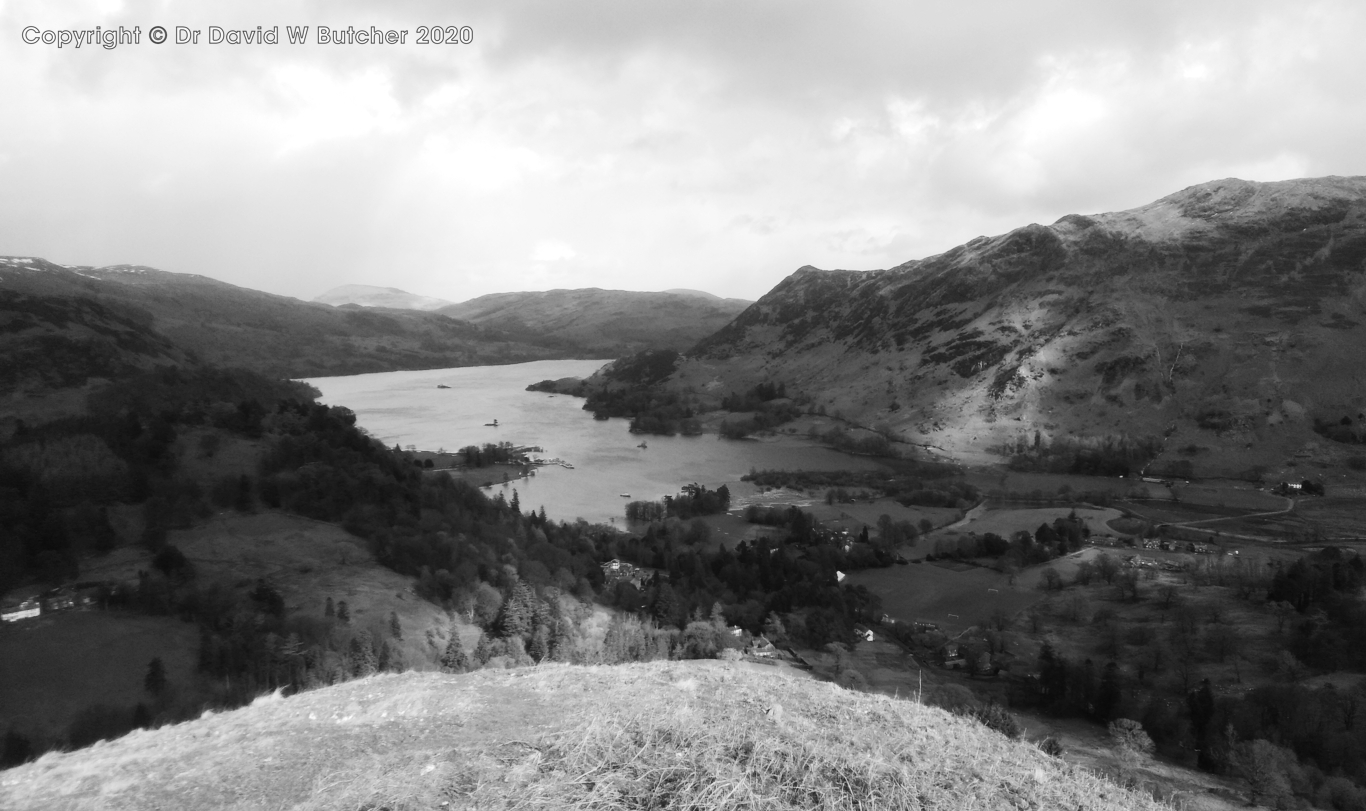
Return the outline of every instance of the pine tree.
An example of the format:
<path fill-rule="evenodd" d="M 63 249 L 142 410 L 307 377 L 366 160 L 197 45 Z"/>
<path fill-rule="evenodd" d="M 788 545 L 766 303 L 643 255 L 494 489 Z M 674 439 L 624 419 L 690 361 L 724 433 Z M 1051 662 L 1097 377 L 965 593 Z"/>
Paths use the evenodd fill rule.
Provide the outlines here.
<path fill-rule="evenodd" d="M 514 487 L 510 507 L 514 513 L 520 514 L 520 501 L 518 492 Z"/>
<path fill-rule="evenodd" d="M 350 617 L 349 609 L 346 600 L 338 601 L 336 608 L 336 619 L 343 623 L 349 623 Z"/>
<path fill-rule="evenodd" d="M 460 673 L 469 670 L 471 665 L 470 660 L 464 649 L 457 629 L 453 627 L 451 631 L 451 636 L 440 659 L 440 666 L 444 672 Z"/>
<path fill-rule="evenodd" d="M 348 650 L 351 663 L 351 672 L 353 676 L 362 677 L 371 675 L 378 670 L 378 652 L 375 647 L 373 638 L 368 631 L 363 630 L 351 639 Z"/>
<path fill-rule="evenodd" d="M 531 659 L 538 663 L 547 660 L 550 655 L 550 630 L 546 624 L 538 624 L 533 632 L 530 644 L 527 648 L 527 652 Z"/>
<path fill-rule="evenodd" d="M 527 636 L 531 631 L 537 600 L 535 593 L 530 585 L 519 579 L 514 583 L 510 595 L 501 608 L 496 624 L 500 636 L 506 638 L 514 636 L 521 638 Z"/>
<path fill-rule="evenodd" d="M 163 662 L 157 656 L 150 661 L 144 680 L 144 688 L 154 696 L 160 697 L 167 687 L 167 679 Z"/>
<path fill-rule="evenodd" d="M 494 655 L 492 641 L 487 635 L 481 634 L 475 649 L 473 659 L 480 667 L 484 666 Z"/>
<path fill-rule="evenodd" d="M 389 622 L 389 627 L 390 633 L 396 640 L 403 640 L 403 635 L 402 628 L 397 615 L 396 611 L 391 611 Z"/>

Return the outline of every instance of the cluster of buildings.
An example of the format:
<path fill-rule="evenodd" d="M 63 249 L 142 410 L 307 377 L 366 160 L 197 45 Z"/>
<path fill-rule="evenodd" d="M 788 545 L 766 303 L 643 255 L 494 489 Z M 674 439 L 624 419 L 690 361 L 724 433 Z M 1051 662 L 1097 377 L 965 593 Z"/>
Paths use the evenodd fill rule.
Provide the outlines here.
<path fill-rule="evenodd" d="M 80 583 L 70 586 L 63 586 L 46 591 L 39 595 L 23 599 L 6 601 L 0 605 L 0 622 L 18 622 L 29 619 L 36 619 L 43 614 L 69 610 L 87 610 L 96 606 L 104 595 L 115 593 L 120 586 L 101 582 Z"/>
<path fill-rule="evenodd" d="M 642 588 L 654 576 L 654 571 L 617 559 L 600 564 L 607 584 L 612 585 L 621 581 L 628 581 L 638 588 Z"/>

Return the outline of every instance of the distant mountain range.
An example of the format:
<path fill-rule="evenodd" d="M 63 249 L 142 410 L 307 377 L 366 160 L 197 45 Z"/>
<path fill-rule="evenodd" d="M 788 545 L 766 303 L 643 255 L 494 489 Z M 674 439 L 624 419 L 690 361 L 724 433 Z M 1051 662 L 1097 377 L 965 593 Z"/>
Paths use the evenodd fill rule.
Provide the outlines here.
<path fill-rule="evenodd" d="M 336 306 L 353 305 L 374 307 L 421 310 L 426 311 L 438 309 L 453 303 L 442 299 L 414 294 L 395 288 L 355 284 L 337 286 L 316 297 L 312 301 Z"/>
<path fill-rule="evenodd" d="M 1313 430 L 1313 420 L 1356 423 L 1366 409 L 1366 178 L 1331 177 L 1266 183 L 1229 179 L 1198 185 L 1133 210 L 1088 216 L 1069 215 L 1049 226 L 1029 225 L 997 237 L 980 237 L 942 254 L 877 271 L 799 269 L 724 327 L 689 350 L 668 384 L 712 399 L 766 381 L 782 382 L 828 412 L 967 458 L 989 459 L 985 451 L 1035 437 L 1164 436 L 1166 461 L 1186 459 L 1202 472 L 1240 474 L 1254 468 L 1293 472 L 1294 465 L 1341 464 L 1353 448 L 1326 440 Z"/>
<path fill-rule="evenodd" d="M 293 378 L 396 370 L 510 363 L 550 358 L 616 356 L 651 347 L 685 348 L 723 325 L 746 305 L 697 292 L 659 293 L 589 290 L 502 294 L 456 305 L 394 289 L 350 285 L 319 297 L 345 303 L 339 307 L 246 289 L 198 275 L 167 272 L 142 266 L 67 267 L 34 257 L 0 257 L 0 393 L 77 387 L 92 379 L 110 379 L 158 366 L 203 364 L 251 369 L 272 376 Z"/>
<path fill-rule="evenodd" d="M 246 368 L 277 377 L 301 377 L 465 365 L 505 363 L 572 355 L 572 348 L 550 341 L 527 340 L 499 330 L 420 311 L 341 309 L 243 288 L 197 275 L 171 273 L 138 266 L 64 267 L 38 258 L 0 257 L 0 387 L 7 389 L 79 384 L 88 378 L 112 378 L 132 369 L 196 362 Z"/>
<path fill-rule="evenodd" d="M 440 308 L 437 312 L 476 324 L 493 325 L 520 335 L 538 334 L 616 356 L 647 349 L 682 349 L 726 325 L 751 303 L 740 299 L 724 299 L 701 291 L 683 290 L 644 292 L 592 288 L 492 294 Z"/>

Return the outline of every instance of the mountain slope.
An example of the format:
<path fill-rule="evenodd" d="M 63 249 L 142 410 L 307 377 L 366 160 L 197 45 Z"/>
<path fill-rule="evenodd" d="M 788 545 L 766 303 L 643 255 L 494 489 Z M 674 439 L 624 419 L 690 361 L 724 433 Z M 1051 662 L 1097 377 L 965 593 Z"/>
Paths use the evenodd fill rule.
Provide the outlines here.
<path fill-rule="evenodd" d="M 80 386 L 91 378 L 111 379 L 158 366 L 186 364 L 189 360 L 185 352 L 153 328 L 151 314 L 82 292 L 57 294 L 47 278 L 25 279 L 41 272 L 0 259 L 0 390 L 9 391 Z"/>
<path fill-rule="evenodd" d="M 205 277 L 124 265 L 101 268 L 59 266 L 39 258 L 0 258 L 0 289 L 27 296 L 42 296 L 52 300 L 87 299 L 119 313 L 136 312 L 155 332 L 209 364 L 249 368 L 272 376 L 296 377 L 515 362 L 565 356 L 565 349 L 534 337 L 516 338 L 493 328 L 473 325 L 433 313 L 336 308 L 239 287 Z"/>
<path fill-rule="evenodd" d="M 414 294 L 396 288 L 354 284 L 335 287 L 312 299 L 313 302 L 321 303 L 337 306 L 352 304 L 369 307 L 422 310 L 435 310 L 453 303 L 442 299 Z"/>
<path fill-rule="evenodd" d="M 67 754 L 53 754 L 0 774 L 0 805 L 14 809 L 463 808 L 692 808 L 697 809 L 1020 808 L 1159 809 L 1160 805 L 965 719 L 906 700 L 847 692 L 827 683 L 786 677 L 770 668 L 706 662 L 659 662 L 611 667 L 543 666 L 529 669 L 450 676 L 412 673 L 364 679 L 153 731 L 139 731 L 110 743 Z"/>
<path fill-rule="evenodd" d="M 1297 453 L 1314 453 L 1338 462 L 1345 449 L 1327 450 L 1310 429 L 1312 418 L 1356 417 L 1366 409 L 1366 390 L 1357 385 L 1366 370 L 1366 178 L 1331 177 L 1270 183 L 1224 180 L 1195 186 L 1134 210 L 1089 216 L 1069 215 L 1050 226 L 1029 225 L 998 237 L 980 237 L 945 253 L 876 272 L 798 270 L 721 330 L 697 344 L 675 377 L 679 384 L 719 393 L 773 379 L 809 396 L 827 410 L 968 457 L 1023 438 L 1077 435 L 1166 435 L 1168 449 L 1193 446 L 1212 450 L 1206 472 L 1233 473 L 1257 466 L 1275 469 Z"/>
<path fill-rule="evenodd" d="M 750 303 L 741 300 L 712 297 L 692 291 L 647 292 L 587 289 L 491 294 L 439 309 L 444 315 L 512 331 L 547 335 L 597 352 L 618 355 L 649 349 L 683 349 L 725 325 Z"/>

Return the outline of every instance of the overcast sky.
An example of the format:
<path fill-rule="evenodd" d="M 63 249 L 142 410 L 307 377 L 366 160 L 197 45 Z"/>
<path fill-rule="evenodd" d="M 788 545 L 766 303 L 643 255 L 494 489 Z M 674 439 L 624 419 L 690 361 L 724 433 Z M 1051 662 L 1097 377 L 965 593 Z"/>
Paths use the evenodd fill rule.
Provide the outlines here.
<path fill-rule="evenodd" d="M 458 301 L 491 292 L 586 287 L 650 290 L 689 287 L 752 300 L 801 265 L 870 270 L 941 252 L 967 240 L 1060 216 L 1133 208 L 1195 183 L 1231 176 L 1255 180 L 1366 173 L 1366 3 L 1345 2 L 892 2 L 768 0 L 570 0 L 361 4 L 344 0 L 280 0 L 210 3 L 0 0 L 0 254 L 41 256 L 63 264 L 143 264 L 307 299 L 346 282 L 387 286 Z M 140 26 L 143 43 L 114 49 L 23 43 L 22 30 L 84 29 Z M 408 30 L 403 45 L 315 45 L 318 25 Z M 210 27 L 281 27 L 279 45 L 208 45 Z M 199 45 L 150 44 L 146 30 L 157 24 L 201 29 Z M 472 44 L 417 44 L 423 25 L 469 26 Z M 310 25 L 309 45 L 288 45 L 286 25 Z"/>

